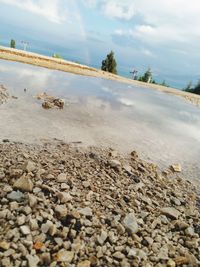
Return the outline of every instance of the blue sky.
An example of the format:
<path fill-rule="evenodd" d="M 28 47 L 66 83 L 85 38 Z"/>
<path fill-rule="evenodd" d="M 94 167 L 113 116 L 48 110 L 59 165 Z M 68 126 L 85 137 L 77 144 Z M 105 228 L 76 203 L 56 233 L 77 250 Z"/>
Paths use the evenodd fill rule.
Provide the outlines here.
<path fill-rule="evenodd" d="M 27 40 L 30 44 L 29 50 L 50 55 L 57 53 L 61 54 L 64 58 L 77 61 L 97 67 L 100 67 L 102 60 L 111 49 L 115 52 L 119 73 L 129 77 L 129 71 L 133 68 L 139 69 L 139 73 L 144 72 L 148 67 L 152 68 L 154 78 L 159 81 L 166 80 L 170 85 L 181 88 L 191 80 L 195 82 L 200 78 L 200 69 L 199 65 L 200 57 L 199 49 L 200 43 L 200 0 L 194 0 L 78 0 L 0 0 L 0 44 L 7 45 L 12 37 L 17 41 L 17 47 L 21 49 L 21 40 Z"/>

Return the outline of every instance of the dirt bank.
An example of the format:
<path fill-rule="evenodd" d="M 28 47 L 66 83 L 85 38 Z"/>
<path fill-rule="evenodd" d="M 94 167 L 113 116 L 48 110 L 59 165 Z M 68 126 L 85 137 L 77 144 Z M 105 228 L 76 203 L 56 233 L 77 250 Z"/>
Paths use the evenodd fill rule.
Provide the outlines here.
<path fill-rule="evenodd" d="M 26 52 L 21 50 L 13 49 L 8 48 L 0 46 L 0 58 L 7 60 L 20 62 L 48 68 L 72 73 L 81 75 L 104 78 L 125 83 L 133 84 L 140 87 L 144 87 L 152 89 L 182 97 L 183 97 L 194 104 L 200 107 L 200 96 L 185 92 L 172 88 L 164 87 L 159 85 L 149 84 L 144 83 L 136 81 L 106 72 L 84 65 L 79 64 L 64 60 L 45 56 L 34 53 Z"/>
<path fill-rule="evenodd" d="M 200 256 L 200 200 L 195 188 L 190 182 L 182 180 L 179 176 L 169 171 L 168 175 L 162 173 L 152 164 L 147 163 L 139 159 L 136 152 L 132 152 L 127 158 L 121 157 L 116 151 L 93 148 L 83 149 L 60 142 L 53 142 L 40 145 L 27 145 L 19 143 L 8 143 L 4 139 L 6 143 L 0 144 L 0 239 L 0 261 L 2 267 L 15 266 L 71 266 L 75 267 L 110 266 L 136 267 L 141 266 L 149 267 L 154 266 L 199 266 Z"/>

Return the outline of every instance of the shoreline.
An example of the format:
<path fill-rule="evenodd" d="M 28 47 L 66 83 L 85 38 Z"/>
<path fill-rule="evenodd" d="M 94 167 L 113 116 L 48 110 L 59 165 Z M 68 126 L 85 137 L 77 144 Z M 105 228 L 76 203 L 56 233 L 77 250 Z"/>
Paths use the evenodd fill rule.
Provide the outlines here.
<path fill-rule="evenodd" d="M 141 82 L 130 79 L 117 75 L 103 71 L 84 65 L 61 59 L 45 56 L 35 53 L 22 51 L 22 50 L 8 48 L 0 46 L 0 59 L 12 61 L 29 64 L 54 70 L 57 70 L 85 76 L 89 76 L 93 77 L 106 79 L 115 81 L 134 85 L 140 87 L 144 87 L 150 89 L 157 90 L 161 92 L 168 93 L 180 97 L 182 97 L 193 104 L 200 107 L 200 96 L 173 88 L 169 87 Z"/>

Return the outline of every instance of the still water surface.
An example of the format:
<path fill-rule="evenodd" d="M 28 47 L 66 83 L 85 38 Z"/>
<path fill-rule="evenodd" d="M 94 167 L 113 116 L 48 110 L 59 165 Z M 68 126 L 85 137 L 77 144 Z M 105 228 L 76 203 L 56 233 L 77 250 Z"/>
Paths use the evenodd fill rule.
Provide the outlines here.
<path fill-rule="evenodd" d="M 117 149 L 124 153 L 137 150 L 143 158 L 157 163 L 162 167 L 175 163 L 182 163 L 186 177 L 198 180 L 200 171 L 199 159 L 200 155 L 200 109 L 187 102 L 182 98 L 145 88 L 138 87 L 107 80 L 76 75 L 42 68 L 29 65 L 0 60 L 0 83 L 7 87 L 11 95 L 17 96 L 19 99 L 11 99 L 5 104 L 0 106 L 0 139 L 8 138 L 14 141 L 37 142 L 46 139 L 57 138 L 67 142 L 80 141 L 87 145 L 109 146 Z M 66 107 L 62 110 L 44 110 L 41 106 L 41 102 L 35 98 L 36 94 L 46 92 L 51 95 L 66 99 Z M 25 87 L 28 92 L 23 92 Z"/>

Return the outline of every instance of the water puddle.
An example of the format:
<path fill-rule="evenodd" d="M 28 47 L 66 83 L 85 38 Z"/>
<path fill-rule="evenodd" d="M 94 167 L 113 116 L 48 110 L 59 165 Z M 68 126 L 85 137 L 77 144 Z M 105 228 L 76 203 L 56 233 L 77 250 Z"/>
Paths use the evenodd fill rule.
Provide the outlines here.
<path fill-rule="evenodd" d="M 198 179 L 198 174 L 200 170 L 199 162 L 200 150 L 200 109 L 181 98 L 175 96 L 144 88 L 138 88 L 134 86 L 107 80 L 76 75 L 23 64 L 0 60 L 0 83 L 9 89 L 9 93 L 18 98 L 9 100 L 6 104 L 0 105 L 0 139 L 7 138 L 14 141 L 35 142 L 45 139 L 57 138 L 67 142 L 80 141 L 87 145 L 111 146 L 125 153 L 136 149 L 143 158 L 156 162 L 163 167 L 173 163 L 181 163 L 183 167 L 186 178 Z M 46 110 L 42 108 L 41 103 L 35 96 L 43 92 L 67 100 L 64 110 Z"/>

